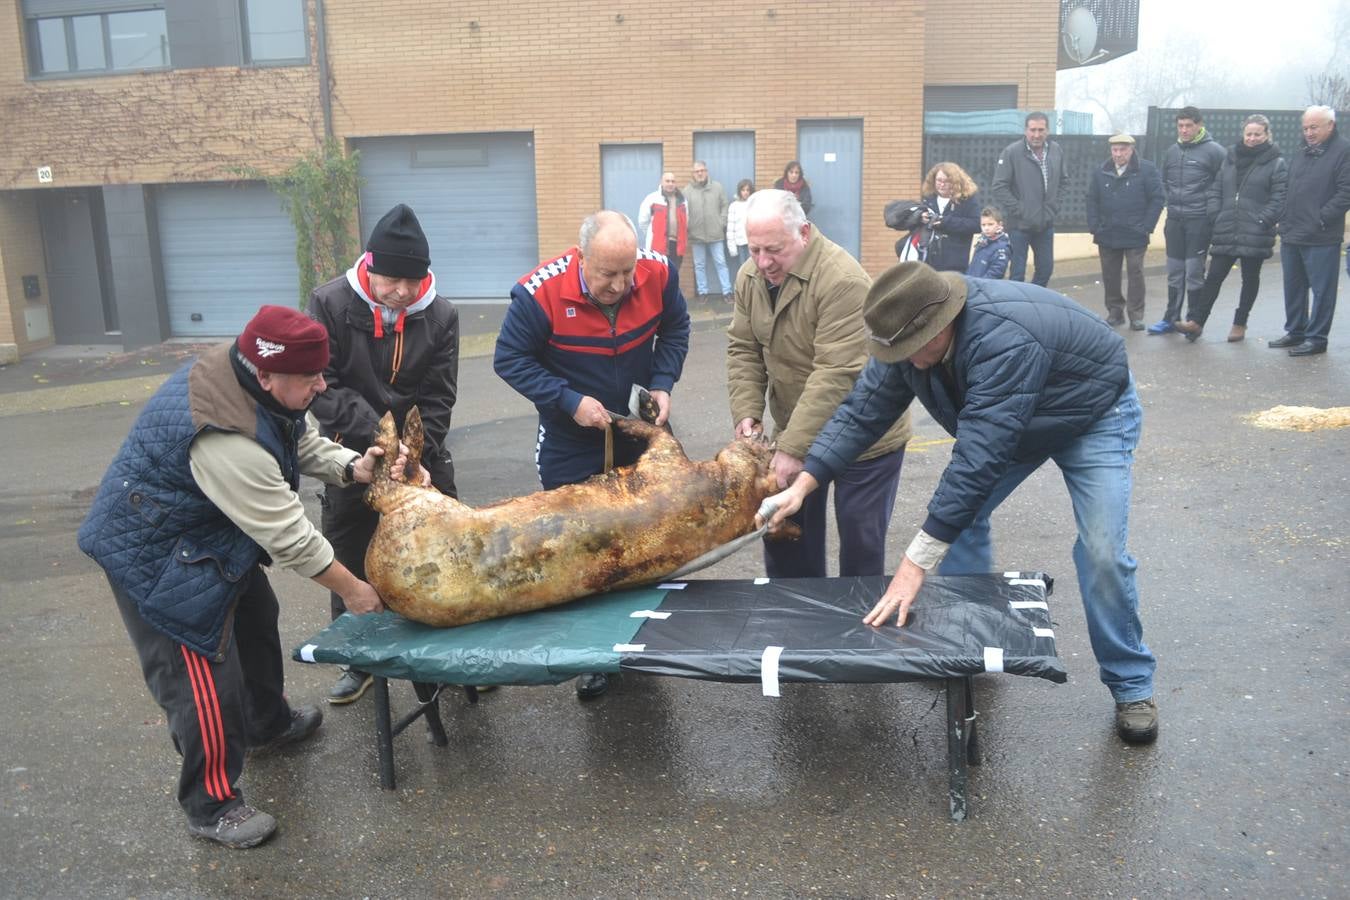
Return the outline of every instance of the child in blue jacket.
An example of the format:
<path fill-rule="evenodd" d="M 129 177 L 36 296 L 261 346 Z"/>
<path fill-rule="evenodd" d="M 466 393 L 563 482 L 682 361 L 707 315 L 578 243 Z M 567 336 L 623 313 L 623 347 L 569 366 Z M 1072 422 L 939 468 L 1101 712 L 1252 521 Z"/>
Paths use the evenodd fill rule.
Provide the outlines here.
<path fill-rule="evenodd" d="M 996 207 L 985 207 L 981 213 L 981 236 L 977 239 L 972 257 L 966 274 L 970 276 L 992 279 L 1004 279 L 1007 270 L 1010 256 L 1010 241 L 1003 228 L 1003 218 L 1001 213 Z"/>

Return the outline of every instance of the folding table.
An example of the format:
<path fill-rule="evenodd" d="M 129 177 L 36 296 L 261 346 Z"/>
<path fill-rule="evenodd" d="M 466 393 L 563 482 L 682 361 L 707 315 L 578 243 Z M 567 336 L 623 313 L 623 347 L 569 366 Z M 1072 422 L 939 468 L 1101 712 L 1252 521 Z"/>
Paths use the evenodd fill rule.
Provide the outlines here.
<path fill-rule="evenodd" d="M 778 696 L 781 683 L 884 683 L 926 681 L 942 683 L 946 693 L 950 813 L 958 822 L 966 817 L 968 766 L 980 763 L 972 676 L 986 672 L 1033 676 L 1061 683 L 1068 677 L 1056 653 L 1047 601 L 1053 581 L 1041 573 L 1009 572 L 976 576 L 928 577 L 904 628 L 866 626 L 860 621 L 889 583 L 885 577 L 768 580 L 690 580 L 594 596 L 544 610 L 444 629 L 421 625 L 390 612 L 361 616 L 343 615 L 293 653 L 300 662 L 350 665 L 375 675 L 375 726 L 382 787 L 394 789 L 393 738 L 419 717 L 425 717 L 433 743 L 444 747 L 448 742 L 438 711 L 442 686 L 463 685 L 473 703 L 477 686 L 557 684 L 585 672 L 631 672 L 729 682 L 760 682 L 765 696 Z M 412 681 L 418 698 L 417 708 L 396 723 L 391 720 L 388 679 Z"/>

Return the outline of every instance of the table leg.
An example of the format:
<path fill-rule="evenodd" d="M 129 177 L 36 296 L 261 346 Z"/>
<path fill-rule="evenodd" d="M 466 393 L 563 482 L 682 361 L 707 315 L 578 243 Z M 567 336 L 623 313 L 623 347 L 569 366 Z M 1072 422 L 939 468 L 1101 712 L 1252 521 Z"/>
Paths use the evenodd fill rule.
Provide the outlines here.
<path fill-rule="evenodd" d="M 976 708 L 973 690 L 973 676 L 964 677 L 967 716 L 966 720 L 967 726 L 967 761 L 970 766 L 977 766 L 981 764 L 982 758 L 979 740 L 979 731 L 977 722 L 978 712 Z"/>
<path fill-rule="evenodd" d="M 418 699 L 423 706 L 423 714 L 426 718 L 429 741 L 437 746 L 448 746 L 448 738 L 439 714 L 439 686 L 427 683 L 414 682 L 413 686 Z"/>
<path fill-rule="evenodd" d="M 952 820 L 959 822 L 965 820 L 967 813 L 967 798 L 966 793 L 968 777 L 967 762 L 968 745 L 966 740 L 969 711 L 968 678 L 958 676 L 946 678 L 945 683 L 947 718 L 949 789 L 949 807 Z"/>
<path fill-rule="evenodd" d="M 374 675 L 374 684 L 375 696 L 374 701 L 378 764 L 382 788 L 386 790 L 394 790 L 396 786 L 394 769 L 392 740 L 393 736 L 389 702 L 388 681 L 384 676 Z"/>

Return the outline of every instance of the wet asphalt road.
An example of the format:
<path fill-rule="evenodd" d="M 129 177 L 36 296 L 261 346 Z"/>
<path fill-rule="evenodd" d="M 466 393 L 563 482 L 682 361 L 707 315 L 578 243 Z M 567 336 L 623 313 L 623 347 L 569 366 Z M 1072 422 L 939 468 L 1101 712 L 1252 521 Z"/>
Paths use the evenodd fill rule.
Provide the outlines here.
<path fill-rule="evenodd" d="M 1277 405 L 1350 406 L 1350 315 L 1341 315 L 1326 356 L 1297 360 L 1264 346 L 1282 324 L 1278 267 L 1269 263 L 1247 343 L 1223 342 L 1238 286 L 1233 276 L 1203 341 L 1126 335 L 1146 414 L 1131 524 L 1147 639 L 1158 656 L 1162 735 L 1154 747 L 1127 748 L 1112 735 L 1110 697 L 1096 679 L 1071 564 L 1072 512 L 1054 467 L 1044 468 L 1011 498 L 994 521 L 999 568 L 1040 569 L 1058 577 L 1051 607 L 1068 685 L 996 675 L 976 679 L 985 763 L 972 771 L 970 820 L 948 821 L 942 695 L 929 686 L 784 686 L 782 699 L 763 698 L 758 687 L 626 675 L 601 701 L 579 705 L 570 686 L 501 689 L 471 707 L 457 694 L 442 700 L 451 746 L 431 747 L 418 724 L 396 740 L 399 790 L 379 789 L 369 696 L 350 708 L 331 710 L 311 743 L 248 762 L 244 796 L 281 820 L 279 834 L 263 848 L 238 853 L 190 840 L 173 798 L 177 762 L 98 569 L 75 548 L 73 535 L 102 472 L 137 412 L 144 387 L 116 382 L 64 412 L 23 412 L 18 393 L 0 397 L 10 476 L 0 484 L 0 848 L 0 893 L 8 896 L 629 897 L 840 897 L 1023 896 L 1347 897 L 1350 748 L 1346 577 L 1350 430 L 1305 433 L 1256 429 L 1243 416 Z M 478 358 L 464 360 L 452 443 L 464 499 L 475 504 L 531 489 L 534 415 Z M 675 399 L 674 424 L 692 457 L 709 457 L 729 436 L 720 330 L 699 331 Z M 892 557 L 909 541 L 949 453 L 946 435 L 920 414 L 893 523 Z M 327 598 L 313 583 L 281 571 L 283 646 L 295 647 L 326 624 Z M 287 661 L 288 693 L 297 704 L 321 699 L 334 671 Z M 718 565 L 708 576 L 741 578 L 763 574 L 753 549 Z M 1097 310 L 1099 287 L 1062 287 Z M 394 706 L 407 709 L 412 691 L 396 685 Z M 1150 277 L 1151 320 L 1164 290 Z"/>

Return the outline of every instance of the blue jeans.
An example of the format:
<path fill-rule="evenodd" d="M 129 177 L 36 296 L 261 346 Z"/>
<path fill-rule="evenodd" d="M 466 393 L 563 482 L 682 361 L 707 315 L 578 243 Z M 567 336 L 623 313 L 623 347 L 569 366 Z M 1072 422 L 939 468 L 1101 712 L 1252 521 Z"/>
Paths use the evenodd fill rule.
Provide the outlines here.
<path fill-rule="evenodd" d="M 1026 268 L 1029 249 L 1035 262 L 1032 283 L 1046 287 L 1053 271 L 1054 263 L 1053 253 L 1054 227 L 1049 227 L 1040 231 L 1034 231 L 1018 229 L 1009 231 L 1010 247 L 1010 279 L 1014 281 L 1026 281 Z"/>
<path fill-rule="evenodd" d="M 902 448 L 869 460 L 854 462 L 830 484 L 808 494 L 799 511 L 790 518 L 803 530 L 800 540 L 764 540 L 765 573 L 771 578 L 817 578 L 826 576 L 826 518 L 827 496 L 832 486 L 839 537 L 839 573 L 841 577 L 886 575 L 885 542 L 897 492 L 904 452 Z"/>
<path fill-rule="evenodd" d="M 1135 573 L 1137 562 L 1127 549 L 1129 507 L 1132 488 L 1132 467 L 1141 429 L 1142 414 L 1132 377 L 1129 385 L 1113 407 L 1086 432 L 1050 456 L 1061 470 L 1073 506 L 1078 534 L 1072 551 L 1091 644 L 1098 663 L 1100 678 L 1119 703 L 1151 698 L 1156 660 L 1143 641 Z M 971 525 L 962 532 L 939 567 L 939 574 L 952 575 L 994 572 L 989 516 L 1042 462 L 1014 464 L 998 482 Z"/>
<path fill-rule="evenodd" d="M 1301 339 L 1325 347 L 1335 311 L 1339 278 L 1338 267 L 1341 245 L 1292 245 L 1281 241 L 1281 251 L 1286 319 L 1285 330 L 1291 337 Z M 1312 295 L 1311 314 L 1309 314 L 1308 297 L 1310 290 Z"/>
<path fill-rule="evenodd" d="M 729 280 L 723 241 L 706 243 L 690 241 L 690 245 L 693 258 L 696 284 L 696 294 L 705 295 L 710 293 L 707 283 L 706 256 L 711 256 L 718 275 L 718 290 L 714 292 L 729 296 L 733 290 Z"/>

